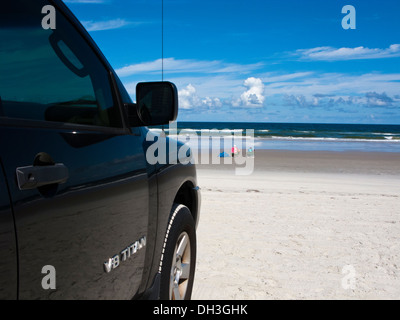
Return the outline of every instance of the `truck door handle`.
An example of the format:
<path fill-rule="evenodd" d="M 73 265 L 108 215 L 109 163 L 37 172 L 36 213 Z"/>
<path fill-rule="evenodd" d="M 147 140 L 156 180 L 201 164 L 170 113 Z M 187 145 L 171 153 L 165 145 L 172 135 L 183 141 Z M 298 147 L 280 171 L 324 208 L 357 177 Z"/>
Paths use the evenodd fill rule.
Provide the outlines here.
<path fill-rule="evenodd" d="M 20 190 L 27 190 L 36 188 L 47 185 L 54 184 L 58 184 L 65 183 L 69 176 L 67 167 L 63 164 L 59 163 L 58 164 L 42 166 L 33 166 L 19 167 L 16 169 L 16 173 L 18 185 Z"/>

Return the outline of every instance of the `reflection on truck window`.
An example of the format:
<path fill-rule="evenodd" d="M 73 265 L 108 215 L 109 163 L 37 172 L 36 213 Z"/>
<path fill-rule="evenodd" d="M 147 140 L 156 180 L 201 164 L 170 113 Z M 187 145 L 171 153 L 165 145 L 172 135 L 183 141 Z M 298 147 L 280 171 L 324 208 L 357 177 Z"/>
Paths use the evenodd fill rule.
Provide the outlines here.
<path fill-rule="evenodd" d="M 48 1 L 18 0 L 6 5 L 1 4 L 0 17 L 0 36 L 2 44 L 0 48 L 0 116 L 5 117 L 101 126 L 111 126 L 118 127 L 121 123 L 118 110 L 114 105 L 109 79 L 109 74 L 87 43 L 61 13 L 57 12 L 57 29 L 43 29 L 41 23 L 43 16 L 40 9 L 45 5 L 49 5 Z M 7 11 L 7 17 L 1 13 Z"/>

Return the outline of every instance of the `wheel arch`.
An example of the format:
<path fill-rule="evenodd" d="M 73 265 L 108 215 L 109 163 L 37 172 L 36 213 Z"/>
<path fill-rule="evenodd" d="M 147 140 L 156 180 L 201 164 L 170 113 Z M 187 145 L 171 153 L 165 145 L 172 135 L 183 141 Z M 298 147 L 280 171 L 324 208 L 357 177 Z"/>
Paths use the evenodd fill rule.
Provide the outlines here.
<path fill-rule="evenodd" d="M 199 191 L 199 187 L 194 185 L 192 181 L 189 180 L 184 182 L 178 190 L 174 199 L 173 204 L 182 204 L 189 208 L 197 227 L 198 220 L 199 216 L 199 206 L 200 202 Z"/>

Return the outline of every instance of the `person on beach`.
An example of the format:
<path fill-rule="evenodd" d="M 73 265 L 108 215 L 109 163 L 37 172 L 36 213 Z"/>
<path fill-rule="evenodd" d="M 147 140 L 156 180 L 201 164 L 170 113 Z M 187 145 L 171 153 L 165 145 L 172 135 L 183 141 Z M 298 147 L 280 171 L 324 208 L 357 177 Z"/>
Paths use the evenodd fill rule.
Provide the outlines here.
<path fill-rule="evenodd" d="M 233 157 L 239 153 L 239 151 L 236 145 L 235 144 L 232 148 L 231 153 L 232 151 L 232 157 Z"/>
<path fill-rule="evenodd" d="M 249 147 L 249 149 L 247 151 L 246 155 L 249 157 L 254 157 L 254 151 L 253 147 Z"/>

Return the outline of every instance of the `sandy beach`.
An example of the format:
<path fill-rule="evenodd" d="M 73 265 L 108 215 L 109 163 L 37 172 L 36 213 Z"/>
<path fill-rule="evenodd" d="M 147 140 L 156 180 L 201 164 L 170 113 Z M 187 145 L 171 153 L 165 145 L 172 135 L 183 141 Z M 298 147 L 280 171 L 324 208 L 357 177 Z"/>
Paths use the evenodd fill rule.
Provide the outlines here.
<path fill-rule="evenodd" d="M 198 165 L 198 178 L 202 191 L 202 204 L 198 235 L 197 269 L 192 299 L 378 299 L 400 299 L 400 153 L 269 151 L 257 151 L 255 157 L 255 169 L 252 175 L 236 176 L 232 165 Z"/>

